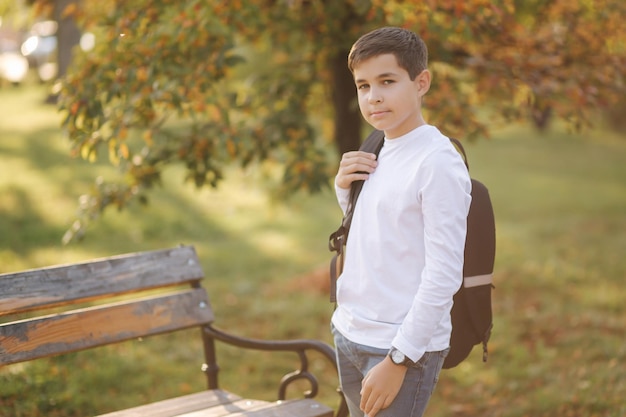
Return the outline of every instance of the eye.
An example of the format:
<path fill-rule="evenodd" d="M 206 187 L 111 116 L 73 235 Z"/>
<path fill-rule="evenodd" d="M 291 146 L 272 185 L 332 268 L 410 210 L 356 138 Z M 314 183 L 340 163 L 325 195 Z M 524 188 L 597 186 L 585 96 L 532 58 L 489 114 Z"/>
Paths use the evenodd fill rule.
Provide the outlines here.
<path fill-rule="evenodd" d="M 389 79 L 385 79 L 387 80 L 383 80 L 383 85 L 388 85 L 393 83 L 396 81 Z"/>
<path fill-rule="evenodd" d="M 359 84 L 361 85 L 357 85 L 357 89 L 360 90 L 364 90 L 368 88 L 369 88 L 369 84 Z"/>

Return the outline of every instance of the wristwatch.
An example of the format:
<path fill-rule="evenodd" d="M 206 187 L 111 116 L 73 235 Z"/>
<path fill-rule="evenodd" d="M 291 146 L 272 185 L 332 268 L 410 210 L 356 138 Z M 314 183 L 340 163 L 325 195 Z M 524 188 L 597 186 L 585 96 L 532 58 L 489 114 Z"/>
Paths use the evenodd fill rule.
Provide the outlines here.
<path fill-rule="evenodd" d="M 393 346 L 390 350 L 388 355 L 393 363 L 397 365 L 409 366 L 410 365 L 414 364 L 414 362 L 412 361 L 405 355 L 400 351 L 394 347 Z"/>

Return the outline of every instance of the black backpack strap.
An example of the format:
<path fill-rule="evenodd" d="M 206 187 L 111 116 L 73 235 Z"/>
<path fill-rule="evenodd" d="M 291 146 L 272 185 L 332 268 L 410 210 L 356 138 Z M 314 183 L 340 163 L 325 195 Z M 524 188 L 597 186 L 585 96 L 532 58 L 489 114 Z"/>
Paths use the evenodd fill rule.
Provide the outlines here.
<path fill-rule="evenodd" d="M 373 153 L 377 155 L 379 154 L 382 147 L 384 143 L 384 132 L 379 130 L 373 130 L 364 141 L 358 150 L 365 152 Z"/>
<path fill-rule="evenodd" d="M 342 223 L 346 230 L 346 239 L 351 223 L 352 217 L 357 200 L 364 183 L 363 179 L 358 181 L 354 181 L 351 185 L 348 207 Z M 384 132 L 377 130 L 375 130 L 367 137 L 359 149 L 361 151 L 372 153 L 378 156 L 384 143 Z"/>
<path fill-rule="evenodd" d="M 347 239 L 355 206 L 359 195 L 363 186 L 364 181 L 354 181 L 351 185 L 348 206 L 339 228 L 329 236 L 329 250 L 336 253 L 331 260 L 330 267 L 330 302 L 336 302 L 336 282 L 339 276 L 342 272 L 344 249 Z M 359 149 L 361 151 L 374 153 L 377 157 L 384 143 L 384 132 L 379 130 L 374 130 L 365 140 Z"/>
<path fill-rule="evenodd" d="M 462 156 L 465 164 L 469 171 L 469 166 L 467 156 L 465 150 L 463 146 L 459 140 L 454 138 L 449 138 L 453 145 Z"/>

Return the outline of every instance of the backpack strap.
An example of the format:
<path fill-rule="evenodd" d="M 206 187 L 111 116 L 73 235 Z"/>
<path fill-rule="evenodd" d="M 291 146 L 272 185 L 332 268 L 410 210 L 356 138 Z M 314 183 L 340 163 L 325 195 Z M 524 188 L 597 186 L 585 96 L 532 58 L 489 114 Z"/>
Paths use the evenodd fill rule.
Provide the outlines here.
<path fill-rule="evenodd" d="M 449 138 L 452 143 L 457 150 L 461 155 L 468 170 L 469 170 L 469 166 L 467 156 L 465 150 L 463 146 L 459 140 L 455 138 Z"/>
<path fill-rule="evenodd" d="M 346 233 L 348 232 L 351 224 L 352 218 L 358 197 L 362 189 L 365 180 L 353 181 L 350 190 L 350 196 L 348 206 L 344 218 L 345 222 L 342 222 L 346 229 Z M 384 143 L 384 132 L 377 130 L 375 130 L 368 136 L 359 149 L 361 151 L 375 154 L 377 158 Z"/>
<path fill-rule="evenodd" d="M 357 200 L 363 186 L 364 181 L 361 180 L 352 182 L 350 190 L 349 202 L 344 216 L 338 229 L 329 236 L 329 251 L 336 252 L 330 263 L 330 300 L 332 303 L 336 302 L 336 282 L 343 269 L 343 262 L 344 250 Z M 379 130 L 374 130 L 365 140 L 358 150 L 371 153 L 378 155 L 384 143 L 384 132 Z"/>

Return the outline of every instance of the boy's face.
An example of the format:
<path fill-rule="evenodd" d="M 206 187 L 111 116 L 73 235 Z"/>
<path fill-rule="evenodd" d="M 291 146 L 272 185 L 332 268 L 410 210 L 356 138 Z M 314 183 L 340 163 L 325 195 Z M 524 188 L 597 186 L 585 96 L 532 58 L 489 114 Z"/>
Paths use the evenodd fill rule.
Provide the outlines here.
<path fill-rule="evenodd" d="M 421 98 L 427 92 L 430 85 L 430 74 L 426 69 L 411 81 L 408 72 L 398 65 L 395 55 L 391 54 L 383 54 L 368 59 L 358 64 L 354 69 L 354 76 L 360 109 L 365 120 L 375 128 L 384 131 L 387 138 L 392 139 L 403 135 L 425 123 L 421 113 Z"/>

